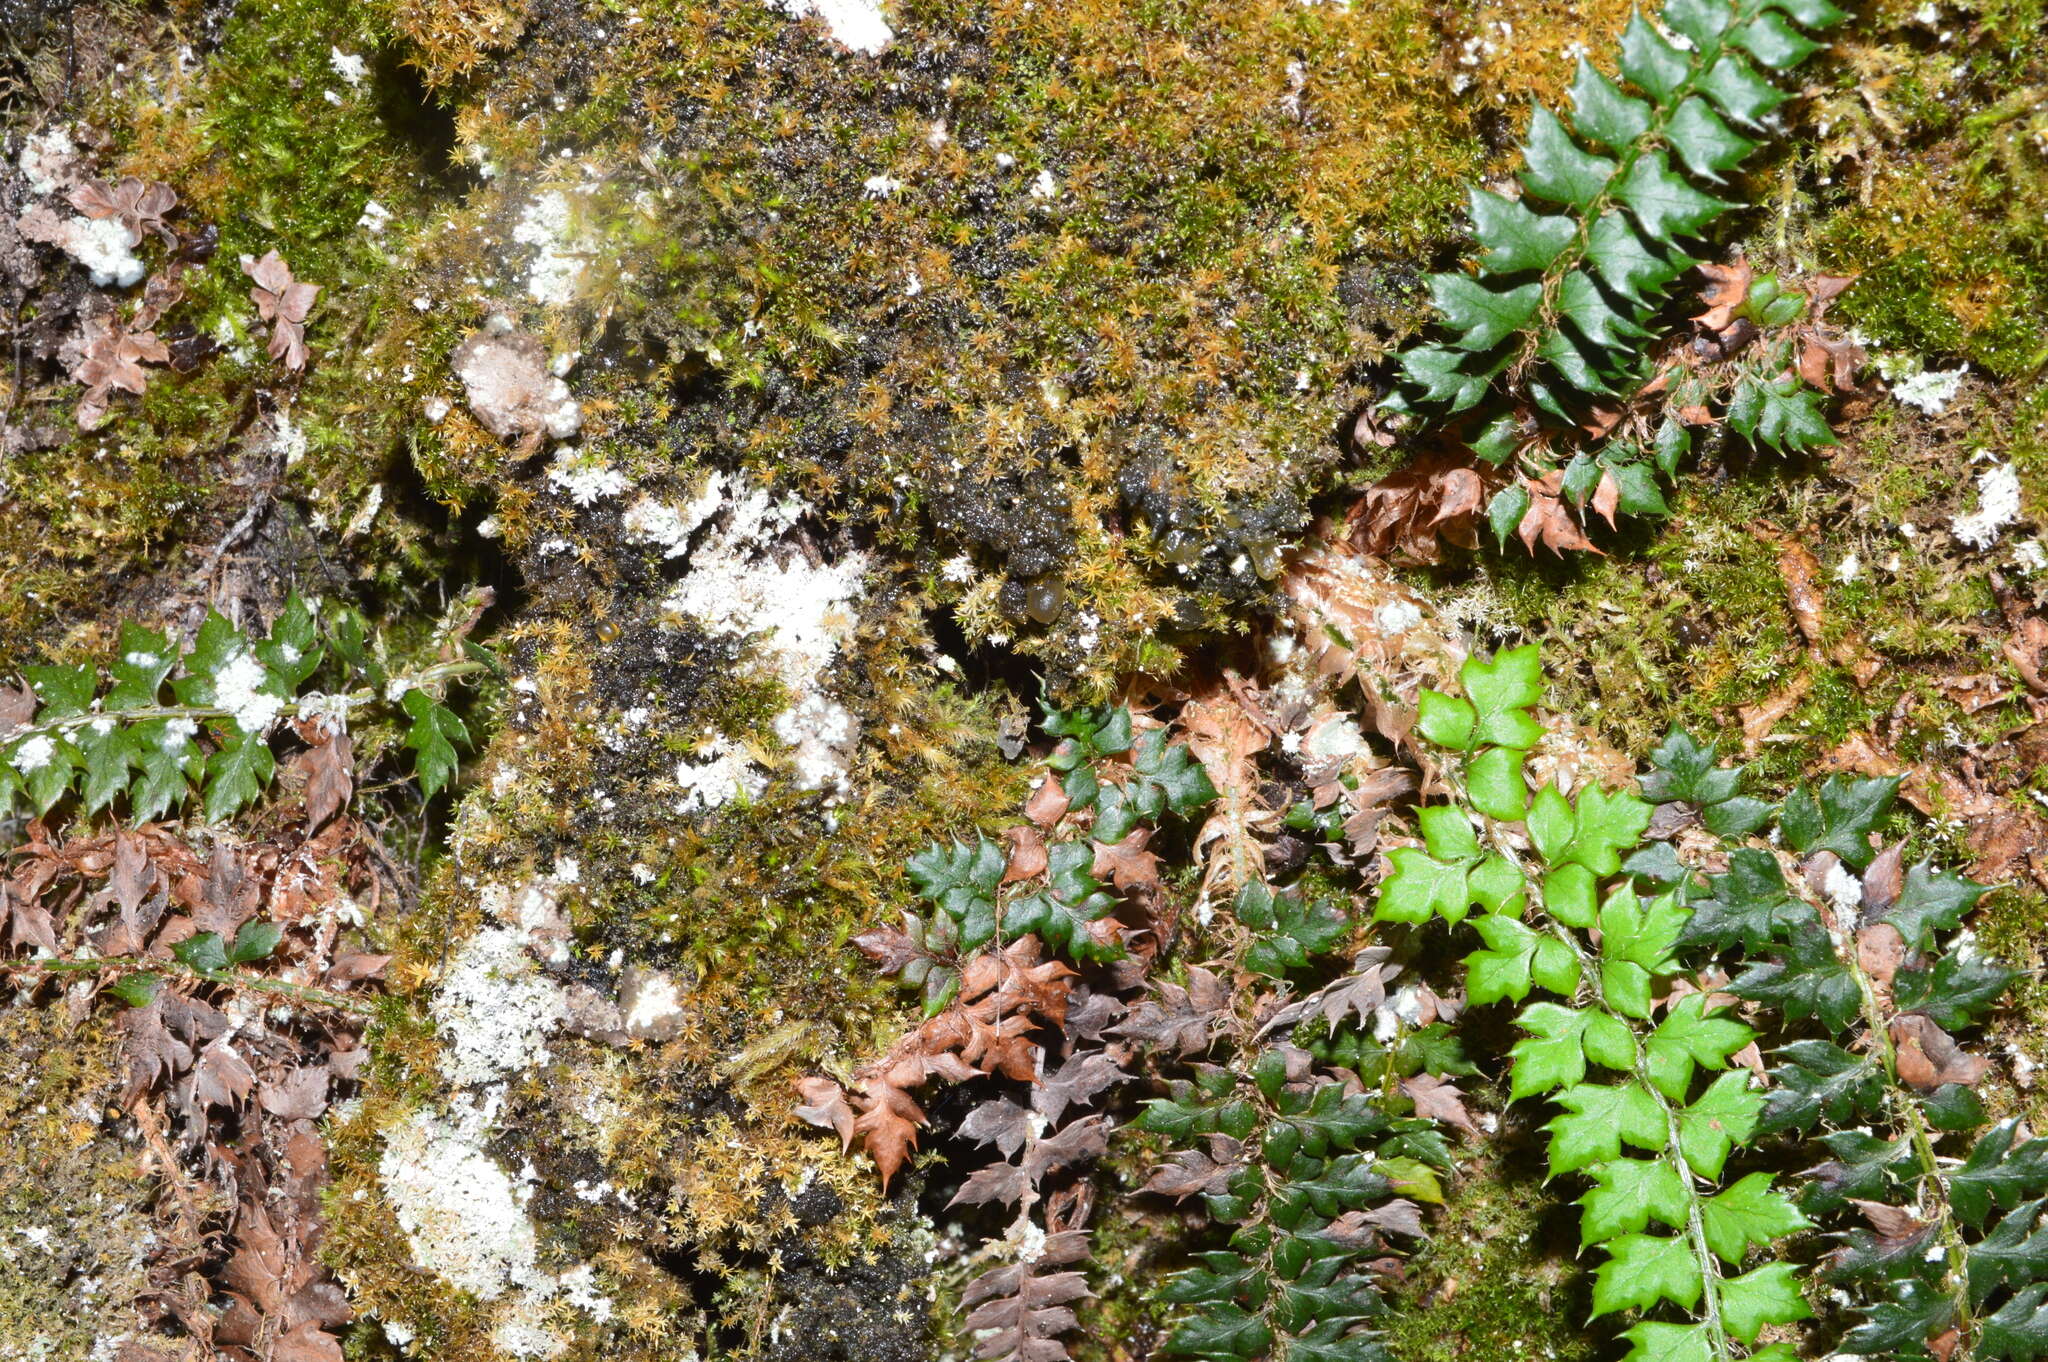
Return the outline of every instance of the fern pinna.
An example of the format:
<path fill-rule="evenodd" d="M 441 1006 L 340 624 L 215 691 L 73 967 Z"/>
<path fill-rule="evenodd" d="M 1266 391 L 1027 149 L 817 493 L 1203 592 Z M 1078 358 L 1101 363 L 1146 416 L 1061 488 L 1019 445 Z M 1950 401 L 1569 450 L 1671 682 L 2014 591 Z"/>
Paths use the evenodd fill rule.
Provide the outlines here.
<path fill-rule="evenodd" d="M 1687 981 L 1677 953 L 1689 912 L 1677 891 L 1644 898 L 1622 863 L 1650 825 L 1651 806 L 1637 796 L 1587 785 L 1571 795 L 1550 783 L 1529 794 L 1524 762 L 1543 732 L 1530 710 L 1541 698 L 1540 663 L 1533 645 L 1462 667 L 1463 698 L 1423 691 L 1417 731 L 1437 752 L 1452 801 L 1420 810 L 1425 847 L 1394 850 L 1375 914 L 1384 922 L 1469 922 L 1483 946 L 1465 958 L 1470 1003 L 1524 1002 L 1516 1023 L 1527 1035 L 1512 1048 L 1511 1097 L 1547 1097 L 1560 1111 L 1546 1125 L 1549 1174 L 1582 1176 L 1592 1184 L 1582 1199 L 1581 1242 L 1606 1254 L 1594 1272 L 1593 1313 L 1643 1312 L 1625 1334 L 1634 1362 L 1794 1357 L 1782 1343 L 1757 1346 L 1765 1329 L 1810 1315 L 1789 1265 L 1750 1262 L 1754 1250 L 1805 1226 L 1805 1218 L 1763 1172 L 1727 1179 L 1730 1156 L 1753 1139 L 1763 1102 L 1746 1071 L 1729 1063 L 1753 1038 L 1751 1030 Z"/>
<path fill-rule="evenodd" d="M 1816 1135 L 1831 1156 L 1811 1170 L 1800 1199 L 1805 1211 L 1841 1225 L 1824 1275 L 1851 1298 L 1857 1321 L 1841 1342 L 1847 1353 L 1944 1359 L 2031 1359 L 2048 1353 L 2048 1228 L 2040 1225 L 2048 1179 L 2048 1140 L 2021 1139 L 2016 1122 L 1992 1123 L 1973 1087 L 1989 1067 L 1954 1039 L 1975 1027 L 2016 978 L 2015 972 L 1984 957 L 1960 923 L 1986 888 L 1923 863 L 1907 867 L 1899 844 L 1877 851 L 1871 838 L 1894 802 L 1898 780 L 1831 777 L 1816 789 L 1796 788 L 1776 811 L 1739 793 L 1742 771 L 1715 766 L 1713 749 L 1675 732 L 1656 752 L 1644 790 L 1667 807 L 1707 819 L 1740 800 L 1755 805 L 1735 821 L 1760 830 L 1775 815 L 1775 844 L 1734 847 L 1725 869 L 1689 886 L 1698 896 L 1686 940 L 1737 955 L 1746 963 L 1728 991 L 1778 1012 L 1793 1038 L 1777 1050 L 1761 1129 Z"/>
<path fill-rule="evenodd" d="M 1832 381 L 1807 358 L 1816 349 L 1847 355 L 1843 340 L 1818 337 L 1819 310 L 1845 280 L 1828 281 L 1808 295 L 1742 269 L 1732 297 L 1710 295 L 1709 321 L 1724 352 L 1737 314 L 1773 339 L 1735 370 L 1705 378 L 1696 355 L 1658 344 L 1661 316 L 1694 259 L 1685 246 L 1736 205 L 1716 192 L 1759 145 L 1769 116 L 1787 97 L 1771 80 L 1819 50 L 1804 30 L 1821 30 L 1847 17 L 1827 0 L 1667 0 L 1656 24 L 1636 12 L 1621 39 L 1619 85 L 1582 57 L 1572 88 L 1572 126 L 1538 104 L 1524 146 L 1519 199 L 1474 187 L 1469 194 L 1478 270 L 1432 275 L 1430 289 L 1446 338 L 1412 346 L 1400 356 L 1400 384 L 1382 409 L 1430 419 L 1447 439 L 1497 470 L 1486 475 L 1447 466 L 1438 521 L 1470 522 L 1484 486 L 1494 488 L 1485 513 L 1495 532 L 1558 549 L 1587 546 L 1559 499 L 1605 513 L 1665 513 L 1657 475 L 1669 476 L 1692 442 L 1691 428 L 1723 420 L 1746 439 L 1788 451 L 1834 442 L 1815 395 L 1801 380 Z M 1809 311 L 1810 326 L 1796 356 L 1781 330 Z M 1708 414 L 1709 389 L 1728 391 L 1724 419 Z M 1375 527 L 1390 531 L 1400 500 L 1395 496 Z"/>

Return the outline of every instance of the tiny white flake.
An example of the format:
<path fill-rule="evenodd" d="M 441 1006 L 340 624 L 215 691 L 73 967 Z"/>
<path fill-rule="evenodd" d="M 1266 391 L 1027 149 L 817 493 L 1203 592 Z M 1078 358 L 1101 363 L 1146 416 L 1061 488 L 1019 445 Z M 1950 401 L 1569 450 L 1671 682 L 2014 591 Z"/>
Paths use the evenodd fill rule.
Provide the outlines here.
<path fill-rule="evenodd" d="M 343 52 L 338 47 L 330 46 L 329 65 L 336 75 L 352 87 L 360 87 L 367 78 L 368 68 L 366 59 L 359 55 Z"/>

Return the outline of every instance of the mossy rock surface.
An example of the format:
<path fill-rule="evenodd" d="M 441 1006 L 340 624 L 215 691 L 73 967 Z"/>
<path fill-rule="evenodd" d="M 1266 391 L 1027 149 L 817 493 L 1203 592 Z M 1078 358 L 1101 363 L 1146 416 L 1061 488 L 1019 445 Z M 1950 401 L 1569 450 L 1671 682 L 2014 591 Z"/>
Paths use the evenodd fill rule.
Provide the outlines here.
<path fill-rule="evenodd" d="M 1242 649 L 1277 617 L 1279 578 L 1313 526 L 1402 459 L 1359 433 L 1403 343 L 1429 324 L 1424 277 L 1463 256 L 1466 183 L 1504 184 L 1530 97 L 1557 100 L 1582 50 L 1604 61 L 1628 7 L 1603 1 L 1482 5 L 908 0 L 876 11 L 891 40 L 854 51 L 796 0 L 25 4 L 0 2 L 0 311 L 18 363 L 0 374 L 0 666 L 103 654 L 123 617 L 189 632 L 207 606 L 268 619 L 291 589 L 356 602 L 395 638 L 417 641 L 473 586 L 496 669 L 465 711 L 478 738 L 459 790 L 431 804 L 388 791 L 389 843 L 417 890 L 368 927 L 392 960 L 363 1085 L 323 1119 L 331 1160 L 322 1257 L 353 1298 L 348 1357 L 918 1359 L 965 1354 L 956 1306 L 972 1230 L 946 1205 L 974 1151 L 942 1133 L 890 1189 L 792 1117 L 794 1079 L 872 1058 L 918 1018 L 850 943 L 914 903 L 904 859 L 932 841 L 1000 834 L 1032 787 L 1021 752 L 1034 704 L 1166 696 L 1195 672 L 1257 673 Z M 1560 706 L 1638 755 L 1676 723 L 1741 747 L 1746 706 L 1801 688 L 1757 749 L 1766 778 L 1789 781 L 1882 726 L 1902 761 L 1937 763 L 1969 744 L 2015 804 L 2048 785 L 2011 696 L 1988 709 L 1957 678 L 2008 673 L 2000 593 L 2041 587 L 2015 527 L 1988 548 L 1957 537 L 1992 467 L 2011 467 L 2025 513 L 2048 506 L 2047 28 L 2036 0 L 1863 9 L 1780 118 L 1784 134 L 1737 190 L 1754 206 L 1715 247 L 1792 274 L 1859 273 L 1836 309 L 1896 371 L 1966 369 L 1945 406 L 1858 396 L 1824 458 L 1766 461 L 1717 436 L 1670 497 L 1674 514 L 1565 561 L 1487 547 L 1398 577 L 1478 645 L 1543 639 Z M 5 1009 L 0 1064 L 23 1084 L 0 1110 L 0 1358 L 96 1355 L 151 1288 L 122 1250 L 159 1206 L 109 1105 L 119 1080 L 100 1013 L 74 1032 L 49 999 Z M 1401 1362 L 1480 1356 L 1588 1357 L 1584 1280 L 1512 1128 L 1455 1178 L 1443 1220 L 1483 1225 L 1420 1256 L 1388 1338 Z M 161 328 L 194 362 L 158 366 L 98 430 L 77 430 L 73 338 L 86 320 L 135 303 L 10 225 L 39 197 L 24 157 L 61 129 L 85 173 L 172 185 L 178 241 L 135 246 L 153 272 L 179 265 L 182 295 Z M 457 348 L 489 334 L 525 336 L 577 419 L 566 431 L 496 435 Z M 434 1159 L 520 1229 L 468 1274 L 403 1165 Z M 303 373 L 275 362 L 241 261 L 275 250 L 319 289 Z M 1166 1333 L 1157 1301 L 1108 1291 L 1082 1308 L 1091 1360 L 1148 1356 Z M 1193 1223 L 1160 1216 L 1167 1233 L 1104 1228 L 1096 1262 L 1135 1276 L 1185 1264 Z M 1785 542 L 1803 544 L 1830 583 L 1825 631 L 1809 638 L 1785 607 Z M 2039 965 L 2038 895 L 1993 899 L 1982 934 L 2006 959 Z M 535 1009 L 533 1026 L 495 1028 L 454 994 L 469 965 Z M 2029 988 L 1999 1038 L 2038 1052 L 2041 999 Z M 1916 850 L 1959 851 L 1952 829 L 1899 814 Z M 1164 894 L 1192 915 L 1201 886 L 1170 873 Z M 491 966 L 484 948 L 510 932 L 524 964 Z M 969 1099 L 939 1097 L 934 1127 L 955 1130 Z"/>

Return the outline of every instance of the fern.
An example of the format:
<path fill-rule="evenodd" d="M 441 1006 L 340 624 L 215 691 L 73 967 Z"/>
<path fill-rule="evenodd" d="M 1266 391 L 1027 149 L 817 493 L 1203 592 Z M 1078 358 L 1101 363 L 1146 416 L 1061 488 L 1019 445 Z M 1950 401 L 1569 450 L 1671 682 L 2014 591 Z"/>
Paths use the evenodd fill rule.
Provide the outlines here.
<path fill-rule="evenodd" d="M 1193 1079 L 1175 1081 L 1169 1096 L 1153 1099 L 1136 1125 L 1169 1136 L 1178 1146 L 1172 1161 L 1154 1173 L 1145 1190 L 1182 1198 L 1198 1195 L 1211 1220 L 1229 1230 L 1228 1240 L 1162 1289 L 1158 1299 L 1179 1309 L 1164 1350 L 1171 1355 L 1221 1360 L 1261 1358 L 1299 1362 L 1384 1362 L 1388 1355 L 1367 1325 L 1386 1308 L 1368 1267 L 1391 1234 L 1418 1234 L 1421 1226 L 1413 1200 L 1392 1197 L 1396 1190 L 1440 1200 L 1431 1164 L 1416 1157 L 1418 1150 L 1448 1168 L 1448 1154 L 1427 1119 L 1389 1116 L 1368 1094 L 1350 1091 L 1341 1079 L 1316 1072 L 1312 1054 L 1291 1045 L 1273 1043 L 1238 1066 L 1199 1065 Z"/>
<path fill-rule="evenodd" d="M 1977 1025 L 2018 975 L 1951 937 L 1986 889 L 1924 863 L 1906 868 L 1898 846 L 1879 853 L 1870 842 L 1896 797 L 1897 780 L 1832 777 L 1814 790 L 1798 788 L 1766 819 L 1739 819 L 1760 831 L 1775 811 L 1784 853 L 1750 845 L 1732 850 L 1727 870 L 1705 877 L 1687 940 L 1733 953 L 1747 963 L 1728 990 L 1774 1009 L 1807 1032 L 1778 1049 L 1762 1130 L 1819 1134 L 1832 1155 L 1807 1180 L 1800 1202 L 1813 1215 L 1854 1218 L 1827 1265 L 1827 1277 L 1851 1293 L 1859 1320 L 1841 1342 L 1847 1352 L 1963 1359 L 2030 1359 L 2048 1352 L 2048 1228 L 2040 1224 L 2048 1178 L 2048 1140 L 2020 1140 L 2015 1122 L 1992 1123 L 1972 1086 L 1987 1066 L 1951 1039 Z M 1651 789 L 1670 803 L 1698 807 L 1704 820 L 1740 799 L 1741 770 L 1714 767 L 1712 750 L 1677 732 L 1656 751 Z"/>
<path fill-rule="evenodd" d="M 254 635 L 211 610 L 187 648 L 165 635 L 126 622 L 107 662 L 24 667 L 27 690 L 0 689 L 0 818 L 20 803 L 41 818 L 72 794 L 87 816 L 125 799 L 129 821 L 142 824 L 177 809 L 196 794 L 207 822 L 223 821 L 259 797 L 275 772 L 271 732 L 280 719 L 320 722 L 345 731 L 351 713 L 396 699 L 408 720 L 404 744 L 415 752 L 415 772 L 429 798 L 454 776 L 457 744 L 469 742 L 463 722 L 436 697 L 446 683 L 486 669 L 484 660 L 448 661 L 395 672 L 368 647 L 360 616 L 345 607 L 332 608 L 322 626 L 311 606 L 294 592 L 267 635 Z M 340 689 L 328 694 L 306 690 L 310 681 L 323 676 Z"/>
<path fill-rule="evenodd" d="M 1228 1038 L 1228 1063 L 1198 1062 L 1147 1107 L 1135 1125 L 1170 1137 L 1170 1161 L 1155 1170 L 1143 1190 L 1183 1200 L 1195 1196 L 1227 1238 L 1157 1294 L 1174 1312 L 1166 1353 L 1216 1361 L 1270 1357 L 1278 1362 L 1385 1362 L 1388 1356 L 1370 1325 L 1386 1308 L 1371 1272 L 1393 1237 L 1421 1234 L 1419 1201 L 1441 1202 L 1438 1172 L 1451 1168 L 1450 1151 L 1431 1116 L 1471 1122 L 1439 1073 L 1471 1070 L 1438 1026 L 1426 1042 L 1372 1043 L 1341 1021 L 1374 1017 L 1389 979 L 1400 972 L 1381 947 L 1367 948 L 1351 974 L 1299 1000 L 1285 1001 L 1284 982 L 1350 935 L 1341 913 L 1296 888 L 1277 892 L 1253 881 L 1234 900 L 1235 919 L 1253 933 L 1240 943 L 1238 965 L 1258 983 L 1237 997 L 1207 969 L 1190 968 L 1188 985 L 1161 984 L 1158 998 L 1140 1004 L 1116 1033 L 1168 1060 L 1206 1053 Z M 1322 1036 L 1298 1046 L 1290 1030 L 1307 1038 L 1320 1022 Z M 1266 1020 L 1249 1036 L 1241 1014 Z"/>
<path fill-rule="evenodd" d="M 1581 1242 L 1607 1255 L 1594 1271 L 1594 1315 L 1642 1311 L 1625 1336 L 1637 1361 L 1794 1356 L 1783 1344 L 1755 1348 L 1765 1328 L 1799 1321 L 1810 1314 L 1789 1265 L 1749 1262 L 1753 1251 L 1806 1226 L 1805 1216 L 1759 1172 L 1723 1185 L 1730 1156 L 1755 1137 L 1764 1100 L 1731 1057 L 1754 1038 L 1750 1029 L 1696 990 L 1681 995 L 1678 947 L 1690 913 L 1679 888 L 1644 899 L 1623 866 L 1650 824 L 1651 806 L 1632 794 L 1585 786 L 1573 797 L 1549 784 L 1530 795 L 1523 762 L 1543 731 L 1531 712 L 1542 691 L 1538 652 L 1531 646 L 1463 664 L 1463 697 L 1423 691 L 1417 730 L 1444 753 L 1443 775 L 1453 802 L 1419 810 L 1426 847 L 1397 850 L 1375 914 L 1384 922 L 1468 921 L 1483 945 L 1465 959 L 1470 1002 L 1523 1004 L 1515 1023 L 1526 1035 L 1511 1050 L 1510 1093 L 1517 1100 L 1546 1096 L 1561 1111 L 1545 1125 L 1549 1173 L 1582 1175 L 1593 1184 L 1581 1200 Z"/>
<path fill-rule="evenodd" d="M 1487 515 L 1500 538 L 1527 525 L 1536 500 L 1564 495 L 1582 505 L 1597 492 L 1605 512 L 1664 513 L 1656 473 L 1669 476 L 1691 443 L 1679 418 L 1621 420 L 1632 398 L 1662 376 L 1650 346 L 1675 284 L 1696 261 L 1685 246 L 1736 205 L 1715 193 L 1756 148 L 1771 113 L 1786 98 L 1770 77 L 1795 67 L 1819 48 L 1802 30 L 1821 30 L 1847 17 L 1827 0 L 1668 0 L 1658 27 L 1636 12 L 1622 38 L 1619 86 L 1582 57 L 1574 84 L 1572 127 L 1542 105 L 1535 109 L 1523 151 L 1522 198 L 1510 199 L 1475 186 L 1469 204 L 1480 255 L 1476 274 L 1438 273 L 1429 284 L 1447 339 L 1413 346 L 1400 357 L 1402 385 L 1384 405 L 1450 422 L 1452 434 L 1490 465 L 1513 465 L 1523 476 L 1494 492 Z M 1813 395 L 1773 350 L 1738 377 L 1726 419 L 1744 438 L 1790 451 L 1833 441 Z M 1788 323 L 1804 306 L 1768 276 L 1751 284 L 1742 310 L 1761 324 Z M 1703 394 L 1673 392 L 1670 405 L 1681 410 Z"/>

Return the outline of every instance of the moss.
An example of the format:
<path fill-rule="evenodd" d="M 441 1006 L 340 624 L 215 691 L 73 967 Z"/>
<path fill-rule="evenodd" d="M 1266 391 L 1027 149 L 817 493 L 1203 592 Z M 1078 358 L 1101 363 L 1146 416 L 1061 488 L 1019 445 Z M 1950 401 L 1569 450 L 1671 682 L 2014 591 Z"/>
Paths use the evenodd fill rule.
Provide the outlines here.
<path fill-rule="evenodd" d="M 8 1009 L 5 1048 L 0 1050 L 0 1231 L 7 1247 L 0 1254 L 0 1357 L 12 1362 L 110 1352 L 137 1331 L 132 1302 L 150 1288 L 144 1247 L 155 1240 L 151 1217 L 157 1189 L 130 1148 L 111 1134 L 120 1081 L 111 1029 L 96 1019 L 74 1030 L 61 1005 L 18 1000 Z M 202 1207 L 210 1199 L 202 1188 L 186 1188 L 180 1193 Z"/>
<path fill-rule="evenodd" d="M 1412 256 L 1445 238 L 1482 146 L 1431 68 L 1438 40 L 1421 10 L 1181 3 L 1120 7 L 973 6 L 945 1 L 912 6 L 897 18 L 908 38 L 877 61 L 835 56 L 770 9 L 669 3 L 617 25 L 558 7 L 535 8 L 521 62 L 454 96 L 463 146 L 508 188 L 479 194 L 452 230 L 423 243 L 437 303 L 456 311 L 502 305 L 503 240 L 535 194 L 569 187 L 579 233 L 608 244 L 589 261 L 573 313 L 530 316 L 565 349 L 601 350 L 612 364 L 586 374 L 586 440 L 639 480 L 695 465 L 708 447 L 734 448 L 754 475 L 850 517 L 927 572 L 965 552 L 996 609 L 967 616 L 1100 695 L 1122 669 L 1165 661 L 1152 632 L 1221 622 L 1264 594 L 1266 576 L 1333 467 L 1329 410 L 1364 395 L 1356 364 L 1414 321 Z M 1180 526 L 1211 549 L 1192 573 L 1133 549 L 1130 536 Z M 1117 479 L 1138 457 L 1161 462 L 1165 499 L 1137 505 Z M 484 471 L 430 435 L 418 445 L 436 485 Z M 1050 509 L 1026 531 L 983 507 L 992 494 Z M 1043 621 L 1008 600 L 1033 587 L 1066 597 Z M 1528 64 L 1554 80 L 1566 64 L 1552 55 Z"/>
<path fill-rule="evenodd" d="M 1964 5 L 1943 12 L 1936 26 L 1923 24 L 1908 5 L 1882 6 L 1867 12 L 1840 49 L 1835 90 L 1820 97 L 1812 114 L 1820 134 L 1821 213 L 1801 245 L 1802 253 L 1835 271 L 1861 270 L 1862 278 L 1837 310 L 1885 344 L 1924 354 L 1966 357 L 2001 377 L 2025 377 L 2048 357 L 2048 259 L 2039 250 L 2041 216 L 2048 211 L 2048 159 L 2040 140 L 2039 86 L 2048 62 L 2036 0 Z"/>
<path fill-rule="evenodd" d="M 1386 1322 L 1388 1348 L 1400 1362 L 1445 1362 L 1473 1358 L 1539 1358 L 1573 1362 L 1598 1355 L 1598 1339 L 1580 1325 L 1589 1313 L 1589 1283 L 1574 1262 L 1573 1219 L 1544 1194 L 1537 1174 L 1497 1155 L 1475 1160 L 1453 1184 L 1443 1223 L 1471 1227 L 1471 1232 L 1434 1234 L 1410 1264 L 1410 1277 L 1397 1309 Z"/>

